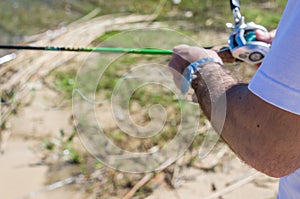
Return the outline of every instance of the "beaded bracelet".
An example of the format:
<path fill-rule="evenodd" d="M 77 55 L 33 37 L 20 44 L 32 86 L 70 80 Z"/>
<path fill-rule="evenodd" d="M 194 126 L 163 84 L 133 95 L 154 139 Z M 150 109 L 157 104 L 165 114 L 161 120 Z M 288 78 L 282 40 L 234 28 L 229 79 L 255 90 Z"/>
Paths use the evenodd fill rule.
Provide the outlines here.
<path fill-rule="evenodd" d="M 182 93 L 182 94 L 186 94 L 188 91 L 193 79 L 193 74 L 202 67 L 206 64 L 210 62 L 215 63 L 217 63 L 221 65 L 221 66 L 223 65 L 221 62 L 214 58 L 210 57 L 206 58 L 203 58 L 196 61 L 190 64 L 185 70 L 183 74 L 183 78 L 181 80 L 180 85 L 180 89 Z"/>

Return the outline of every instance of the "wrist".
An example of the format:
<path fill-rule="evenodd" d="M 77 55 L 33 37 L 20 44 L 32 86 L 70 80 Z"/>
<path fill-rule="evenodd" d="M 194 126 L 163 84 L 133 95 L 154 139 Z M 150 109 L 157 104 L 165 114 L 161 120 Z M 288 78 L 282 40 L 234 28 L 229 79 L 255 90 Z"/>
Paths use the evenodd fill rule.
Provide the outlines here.
<path fill-rule="evenodd" d="M 196 70 L 197 71 L 193 74 L 193 78 L 191 83 L 191 87 L 195 90 L 197 90 L 198 87 L 202 87 L 206 85 L 205 80 L 203 78 L 203 74 L 207 74 L 208 73 L 212 74 L 215 73 L 220 70 L 223 70 L 222 64 L 221 66 L 220 63 L 214 62 L 208 62 Z"/>
<path fill-rule="evenodd" d="M 224 64 L 215 58 L 211 57 L 206 57 L 208 58 L 203 58 L 196 61 L 190 64 L 184 71 L 182 79 L 180 83 L 181 92 L 184 94 L 186 94 L 188 90 L 194 79 L 196 79 L 201 76 L 202 71 L 204 68 L 208 68 L 208 70 L 211 70 L 211 67 L 215 68 L 214 66 L 220 67 Z"/>

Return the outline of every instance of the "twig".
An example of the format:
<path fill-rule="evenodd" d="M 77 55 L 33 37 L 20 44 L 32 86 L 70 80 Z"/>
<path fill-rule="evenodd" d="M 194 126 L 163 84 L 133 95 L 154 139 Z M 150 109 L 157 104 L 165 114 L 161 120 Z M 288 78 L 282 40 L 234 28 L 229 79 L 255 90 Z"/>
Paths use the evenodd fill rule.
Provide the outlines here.
<path fill-rule="evenodd" d="M 221 190 L 203 199 L 215 199 L 220 197 L 224 195 L 225 194 L 229 193 L 242 186 L 249 183 L 255 179 L 260 175 L 262 175 L 258 172 L 257 172 L 253 174 L 249 176 L 248 176 L 241 180 L 236 183 L 232 184 L 232 185 Z"/>
<path fill-rule="evenodd" d="M 171 181 L 171 183 L 173 187 L 174 188 L 178 188 L 179 184 L 180 184 L 178 180 L 179 180 L 179 172 L 180 174 L 179 161 L 181 160 L 176 161 L 176 162 L 174 166 L 174 169 Z"/>
<path fill-rule="evenodd" d="M 0 154 L 3 154 L 5 150 L 5 148 L 7 144 L 9 138 L 11 134 L 11 132 L 7 130 L 6 131 L 2 131 L 2 133 L 0 130 Z"/>
<path fill-rule="evenodd" d="M 44 188 L 41 189 L 37 191 L 33 192 L 31 192 L 24 197 L 22 198 L 25 199 L 26 199 L 34 197 L 37 195 L 42 193 L 43 192 L 51 191 L 62 187 L 66 185 L 67 185 L 71 184 L 75 182 L 79 175 L 75 176 L 73 176 L 60 181 L 54 183 L 44 187 Z"/>
<path fill-rule="evenodd" d="M 153 173 L 150 173 L 146 174 L 132 189 L 122 198 L 125 199 L 131 199 L 138 190 L 139 189 L 143 186 L 153 177 Z"/>

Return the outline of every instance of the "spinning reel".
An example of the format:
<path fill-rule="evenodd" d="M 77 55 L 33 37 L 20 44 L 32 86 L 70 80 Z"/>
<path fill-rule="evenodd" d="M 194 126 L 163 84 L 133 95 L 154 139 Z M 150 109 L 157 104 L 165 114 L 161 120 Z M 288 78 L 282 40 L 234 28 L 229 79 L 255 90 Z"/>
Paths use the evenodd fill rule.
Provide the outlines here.
<path fill-rule="evenodd" d="M 232 28 L 233 30 L 230 35 L 228 42 L 229 48 L 233 57 L 239 60 L 243 61 L 252 65 L 256 65 L 261 63 L 268 52 L 269 52 L 271 45 L 261 41 L 257 41 L 255 30 L 261 30 L 267 32 L 266 28 L 260 25 L 258 25 L 253 22 L 245 23 L 245 18 L 241 15 L 239 1 L 237 0 L 230 0 L 231 8 L 233 12 L 235 24 L 228 23 L 226 24 L 228 28 Z"/>

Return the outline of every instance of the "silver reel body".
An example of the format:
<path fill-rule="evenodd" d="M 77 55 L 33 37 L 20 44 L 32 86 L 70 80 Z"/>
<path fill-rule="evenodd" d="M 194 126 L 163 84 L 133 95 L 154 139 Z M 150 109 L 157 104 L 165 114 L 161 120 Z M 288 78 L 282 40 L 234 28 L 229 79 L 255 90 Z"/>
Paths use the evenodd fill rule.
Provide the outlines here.
<path fill-rule="evenodd" d="M 244 23 L 244 17 L 240 16 L 239 9 L 234 10 L 235 25 L 227 24 L 227 27 L 232 28 L 233 30 L 230 35 L 228 41 L 229 48 L 233 56 L 237 59 L 245 62 L 251 65 L 256 65 L 261 63 L 268 52 L 269 52 L 271 45 L 256 39 L 256 35 L 255 31 L 259 29 L 260 30 L 267 32 L 267 29 L 260 25 L 258 25 L 253 22 L 248 23 Z"/>

